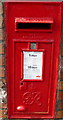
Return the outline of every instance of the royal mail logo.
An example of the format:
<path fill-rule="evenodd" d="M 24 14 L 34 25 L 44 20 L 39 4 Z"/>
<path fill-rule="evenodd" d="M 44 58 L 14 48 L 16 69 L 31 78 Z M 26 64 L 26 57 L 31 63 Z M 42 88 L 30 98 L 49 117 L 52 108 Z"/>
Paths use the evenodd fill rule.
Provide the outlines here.
<path fill-rule="evenodd" d="M 23 95 L 23 103 L 33 105 L 31 104 L 35 103 L 40 106 L 42 105 L 41 100 L 40 92 L 25 92 Z"/>

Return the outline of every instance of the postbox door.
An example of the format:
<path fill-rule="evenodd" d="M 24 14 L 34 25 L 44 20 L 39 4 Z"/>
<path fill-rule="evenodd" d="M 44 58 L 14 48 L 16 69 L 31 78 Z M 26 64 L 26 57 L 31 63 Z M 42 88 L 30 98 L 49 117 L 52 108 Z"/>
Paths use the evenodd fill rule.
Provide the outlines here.
<path fill-rule="evenodd" d="M 45 41 L 39 42 L 39 39 L 36 43 L 36 41 L 32 42 L 22 42 L 24 41 L 16 42 L 16 40 L 14 46 L 15 50 L 15 61 L 14 65 L 15 73 L 15 87 L 14 91 L 15 95 L 15 99 L 14 108 L 17 113 L 23 112 L 31 114 L 49 114 L 50 97 L 50 95 L 51 89 L 50 91 L 51 85 L 51 75 L 52 69 L 53 53 L 53 41 Z"/>

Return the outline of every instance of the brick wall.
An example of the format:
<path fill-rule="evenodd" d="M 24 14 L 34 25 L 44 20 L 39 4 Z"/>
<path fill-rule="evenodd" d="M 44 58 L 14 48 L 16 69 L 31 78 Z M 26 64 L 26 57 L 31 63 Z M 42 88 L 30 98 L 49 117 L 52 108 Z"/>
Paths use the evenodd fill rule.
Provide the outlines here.
<path fill-rule="evenodd" d="M 0 120 L 2 118 L 6 118 L 7 116 L 6 117 L 7 112 L 7 108 L 6 103 L 7 105 L 7 100 L 6 95 L 7 97 L 6 88 L 6 84 L 5 71 L 5 33 L 4 20 L 3 6 L 3 5 L 0 1 Z"/>
<path fill-rule="evenodd" d="M 5 120 L 6 117 L 6 120 L 7 120 L 7 94 L 6 90 L 7 92 L 6 80 L 5 73 L 6 75 L 5 69 L 5 65 L 6 67 L 5 62 L 6 61 L 5 58 L 6 58 L 5 49 L 6 45 L 4 44 L 6 44 L 5 39 L 5 31 L 4 18 L 3 5 L 0 1 L 0 120 L 2 119 Z M 61 48 L 60 60 L 59 71 L 59 77 L 57 91 L 56 107 L 55 118 L 61 118 L 59 119 L 63 118 L 63 35 L 62 37 L 61 44 L 60 48 Z"/>
<path fill-rule="evenodd" d="M 56 105 L 57 103 L 56 110 L 56 118 L 63 118 L 63 16 L 62 18 L 62 35 L 60 49 L 60 59 L 59 72 L 59 77 L 57 91 L 57 100 Z"/>

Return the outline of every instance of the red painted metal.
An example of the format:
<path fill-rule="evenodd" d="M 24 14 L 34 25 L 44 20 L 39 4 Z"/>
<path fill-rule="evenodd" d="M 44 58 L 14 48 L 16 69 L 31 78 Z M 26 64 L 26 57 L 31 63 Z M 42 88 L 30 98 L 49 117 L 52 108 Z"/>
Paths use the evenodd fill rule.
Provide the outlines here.
<path fill-rule="evenodd" d="M 62 1 L 62 18 L 63 18 L 63 1 Z M 63 20 L 63 19 L 62 19 Z"/>
<path fill-rule="evenodd" d="M 56 91 L 58 76 L 58 69 L 59 51 L 60 47 L 61 31 L 61 3 L 63 2 L 9 2 L 11 3 L 6 3 L 5 7 L 6 15 L 5 17 L 6 21 L 6 46 L 6 54 L 7 76 L 8 96 L 8 118 L 25 118 L 29 119 L 34 118 L 54 118 L 55 108 L 56 95 Z M 23 72 L 24 74 L 23 66 L 24 60 L 23 51 L 26 51 L 33 52 L 31 51 L 40 52 L 42 51 L 43 55 L 42 60 L 43 60 L 42 73 L 42 80 L 38 79 L 39 76 L 37 75 L 38 76 L 36 80 L 34 79 L 26 80 L 28 79 L 23 79 Z M 36 43 L 36 49 L 31 49 L 30 46 L 31 43 Z"/>

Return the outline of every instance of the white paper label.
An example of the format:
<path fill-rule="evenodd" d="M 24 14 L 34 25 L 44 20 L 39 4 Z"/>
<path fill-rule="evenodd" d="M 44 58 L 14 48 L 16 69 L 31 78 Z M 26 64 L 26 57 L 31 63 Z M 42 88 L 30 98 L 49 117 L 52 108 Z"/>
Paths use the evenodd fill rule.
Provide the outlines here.
<path fill-rule="evenodd" d="M 34 51 L 28 52 L 24 51 L 23 54 L 24 52 L 24 63 L 23 70 L 24 68 L 23 75 L 23 79 L 36 79 L 37 81 L 37 79 L 41 80 L 42 78 L 42 73 L 43 59 L 43 52 L 32 52 Z"/>

